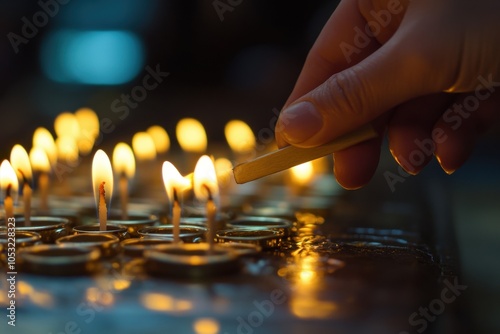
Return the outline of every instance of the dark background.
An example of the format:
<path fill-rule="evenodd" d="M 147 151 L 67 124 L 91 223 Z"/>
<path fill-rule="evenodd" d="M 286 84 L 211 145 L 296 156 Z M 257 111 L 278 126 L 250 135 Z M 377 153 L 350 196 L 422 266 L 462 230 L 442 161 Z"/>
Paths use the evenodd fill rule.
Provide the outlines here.
<path fill-rule="evenodd" d="M 317 34 L 336 5 L 336 1 L 285 1 L 245 0 L 224 14 L 224 21 L 220 20 L 212 1 L 160 0 L 137 1 L 131 0 L 71 0 L 25 45 L 20 45 L 20 52 L 15 54 L 6 35 L 10 32 L 20 33 L 24 16 L 30 19 L 41 8 L 36 1 L 0 1 L 0 158 L 7 158 L 11 148 L 17 142 L 29 149 L 34 128 L 44 126 L 53 131 L 53 118 L 62 111 L 73 111 L 83 106 L 93 108 L 101 118 L 110 118 L 116 126 L 116 130 L 107 135 L 103 144 L 112 145 L 119 140 L 130 141 L 132 134 L 154 124 L 161 124 L 169 133 L 175 149 L 177 145 L 173 136 L 176 122 L 183 117 L 197 117 L 206 127 L 210 143 L 223 142 L 223 127 L 228 120 L 238 118 L 248 122 L 255 131 L 270 127 L 274 108 L 280 109 L 292 88 L 307 53 Z M 499 132 L 497 127 L 480 141 L 474 154 L 464 167 L 451 176 L 446 176 L 434 163 L 422 173 L 422 178 L 429 175 L 445 179 L 448 183 L 462 259 L 464 281 L 470 288 L 463 294 L 470 304 L 470 311 L 476 320 L 478 331 L 488 333 L 500 332 L 499 320 L 500 272 L 498 258 L 500 251 L 500 177 Z M 161 70 L 171 72 L 164 82 L 121 121 L 111 109 L 111 102 L 140 83 L 145 72 L 141 69 L 135 81 L 116 86 L 64 84 L 51 81 L 42 72 L 39 59 L 43 41 L 50 32 L 61 28 L 84 29 L 127 29 L 135 32 L 143 41 L 145 58 L 143 66 L 160 64 Z M 388 158 L 385 166 L 396 172 L 396 164 Z"/>

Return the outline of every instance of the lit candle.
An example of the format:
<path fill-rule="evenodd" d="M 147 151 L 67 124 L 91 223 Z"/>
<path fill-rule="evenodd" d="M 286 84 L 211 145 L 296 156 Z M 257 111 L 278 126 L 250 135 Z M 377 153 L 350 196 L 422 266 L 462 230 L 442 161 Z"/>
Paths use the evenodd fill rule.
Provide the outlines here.
<path fill-rule="evenodd" d="M 9 221 L 9 219 L 14 217 L 14 204 L 17 199 L 18 184 L 18 180 L 15 172 L 8 160 L 4 160 L 0 166 L 0 186 L 4 201 L 5 217 L 6 225 Z"/>
<path fill-rule="evenodd" d="M 132 141 L 132 146 L 135 156 L 138 161 L 153 161 L 156 157 L 156 150 L 155 143 L 153 139 L 149 133 L 145 132 L 138 132 L 133 136 Z"/>
<path fill-rule="evenodd" d="M 104 151 L 98 150 L 94 156 L 92 166 L 92 179 L 94 195 L 98 216 L 99 223 L 101 231 L 106 231 L 108 208 L 110 205 L 113 192 L 113 173 L 110 160 Z"/>
<path fill-rule="evenodd" d="M 289 177 L 290 175 L 290 185 L 293 195 L 299 195 L 309 183 L 312 179 L 314 175 L 314 170 L 312 160 L 307 162 L 303 163 L 290 168 Z"/>
<path fill-rule="evenodd" d="M 76 166 L 79 158 L 78 151 L 78 147 L 77 142 L 75 138 L 70 136 L 61 136 L 56 139 L 55 144 L 56 144 L 58 161 L 63 161 L 71 166 Z"/>
<path fill-rule="evenodd" d="M 154 125 L 150 127 L 146 130 L 146 131 L 152 138 L 154 142 L 157 154 L 161 154 L 165 153 L 169 150 L 170 146 L 170 140 L 168 135 L 165 129 L 162 127 L 158 125 Z"/>
<path fill-rule="evenodd" d="M 250 159 L 254 157 L 256 152 L 255 151 L 256 141 L 255 136 L 253 132 L 249 126 L 244 122 L 240 120 L 230 120 L 226 125 L 224 130 L 226 139 L 228 143 L 238 162 Z"/>
<path fill-rule="evenodd" d="M 206 209 L 208 233 L 209 250 L 212 251 L 215 237 L 215 221 L 217 210 L 216 200 L 219 192 L 216 173 L 212 159 L 206 155 L 203 155 L 197 162 L 193 175 L 193 187 L 196 198 L 201 201 L 206 201 Z"/>
<path fill-rule="evenodd" d="M 27 226 L 30 224 L 31 212 L 31 202 L 32 190 L 31 186 L 32 178 L 32 171 L 29 156 L 23 146 L 17 144 L 11 149 L 10 159 L 12 167 L 17 174 L 18 180 L 23 180 L 23 197 L 24 211 L 25 223 Z"/>
<path fill-rule="evenodd" d="M 180 225 L 181 211 L 180 200 L 183 191 L 189 189 L 191 185 L 191 181 L 187 178 L 183 177 L 178 171 L 172 163 L 165 161 L 162 167 L 162 174 L 166 193 L 170 203 L 171 207 L 172 215 L 172 219 L 174 239 L 174 243 L 179 243 L 180 239 Z"/>
<path fill-rule="evenodd" d="M 51 133 L 46 128 L 40 127 L 35 130 L 33 137 L 33 147 L 39 147 L 43 149 L 46 153 L 50 162 L 50 166 L 55 166 L 57 161 L 57 150 L 54 139 Z"/>
<path fill-rule="evenodd" d="M 69 112 L 63 112 L 56 117 L 54 121 L 54 129 L 57 137 L 70 137 L 76 139 L 80 138 L 80 125 L 76 116 Z"/>
<path fill-rule="evenodd" d="M 49 178 L 49 174 L 51 170 L 50 162 L 45 150 L 39 147 L 33 147 L 30 151 L 29 156 L 33 170 L 38 173 L 38 185 L 40 197 L 40 211 L 48 211 L 48 198 Z"/>
<path fill-rule="evenodd" d="M 176 134 L 177 140 L 181 148 L 185 153 L 184 169 L 188 171 L 192 170 L 199 156 L 205 152 L 207 148 L 207 138 L 205 130 L 202 124 L 198 120 L 191 118 L 184 118 L 179 121 L 176 127 Z"/>
<path fill-rule="evenodd" d="M 98 117 L 95 112 L 91 109 L 87 108 L 80 108 L 74 114 L 78 122 L 80 130 L 79 133 L 79 137 L 77 141 L 79 151 L 82 155 L 86 155 L 90 153 L 93 147 L 95 141 L 99 135 L 99 121 Z"/>
<path fill-rule="evenodd" d="M 134 177 L 135 173 L 135 161 L 134 154 L 131 148 L 128 144 L 121 142 L 116 145 L 114 149 L 112 159 L 113 165 L 113 169 L 115 173 L 119 179 L 119 190 L 121 203 L 122 219 L 127 221 L 128 217 L 128 205 L 129 181 Z"/>

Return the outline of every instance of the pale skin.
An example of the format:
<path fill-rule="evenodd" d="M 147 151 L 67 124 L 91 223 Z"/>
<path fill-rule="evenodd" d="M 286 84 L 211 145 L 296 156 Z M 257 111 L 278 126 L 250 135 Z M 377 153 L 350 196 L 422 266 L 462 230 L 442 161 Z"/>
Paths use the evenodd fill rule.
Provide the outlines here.
<path fill-rule="evenodd" d="M 410 174 L 418 174 L 434 156 L 449 175 L 462 166 L 472 152 L 477 138 L 500 119 L 500 5 L 498 0 L 343 0 L 329 19 L 310 51 L 295 86 L 282 111 L 276 127 L 276 139 L 279 146 L 293 145 L 301 147 L 314 147 L 330 141 L 367 123 L 371 123 L 381 133 L 380 137 L 357 145 L 334 154 L 334 172 L 338 182 L 347 189 L 357 189 L 368 183 L 377 168 L 384 132 L 388 135 L 390 151 L 401 166 Z M 372 35 L 367 43 L 359 43 L 359 30 L 364 31 L 368 21 L 372 23 Z M 424 151 L 416 142 L 432 143 Z M 415 152 L 419 150 L 424 152 L 418 158 L 424 158 L 416 161 Z M 385 10 L 385 20 L 375 17 Z M 346 51 L 346 44 L 355 47 Z"/>

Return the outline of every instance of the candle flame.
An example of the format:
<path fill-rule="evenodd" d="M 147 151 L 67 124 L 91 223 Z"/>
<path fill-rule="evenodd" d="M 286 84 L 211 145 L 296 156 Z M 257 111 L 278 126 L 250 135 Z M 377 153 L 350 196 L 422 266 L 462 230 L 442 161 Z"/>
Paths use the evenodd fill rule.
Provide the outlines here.
<path fill-rule="evenodd" d="M 33 147 L 30 151 L 29 156 L 33 170 L 39 172 L 50 173 L 51 169 L 50 161 L 47 154 L 45 150 L 40 147 Z"/>
<path fill-rule="evenodd" d="M 115 146 L 112 157 L 113 169 L 116 175 L 125 175 L 129 179 L 134 178 L 136 166 L 135 161 L 134 154 L 130 146 L 124 142 L 120 142 Z"/>
<path fill-rule="evenodd" d="M 11 149 L 10 159 L 12 167 L 16 173 L 18 180 L 22 180 L 30 185 L 32 181 L 32 170 L 28 153 L 23 146 L 17 144 Z"/>
<path fill-rule="evenodd" d="M 79 124 L 79 137 L 77 141 L 79 152 L 84 155 L 88 154 L 92 150 L 95 140 L 99 135 L 99 128 L 100 128 L 98 116 L 96 114 L 92 109 L 86 108 L 80 108 L 74 114 Z"/>
<path fill-rule="evenodd" d="M 187 178 L 183 177 L 172 163 L 168 161 L 164 161 L 162 168 L 162 173 L 164 184 L 168 199 L 172 203 L 174 200 L 174 189 L 179 192 L 189 189 L 191 186 L 191 181 Z"/>
<path fill-rule="evenodd" d="M 202 124 L 198 120 L 191 118 L 184 118 L 179 121 L 176 127 L 176 134 L 179 144 L 183 150 L 187 152 L 202 153 L 206 151 L 207 143 L 207 138 L 205 130 Z"/>
<path fill-rule="evenodd" d="M 133 150 L 137 160 L 142 161 L 154 160 L 156 157 L 156 150 L 155 143 L 153 139 L 149 133 L 145 132 L 138 132 L 133 136 L 132 140 L 132 144 Z"/>
<path fill-rule="evenodd" d="M 240 120 L 230 120 L 226 125 L 224 130 L 226 139 L 232 151 L 238 153 L 248 153 L 255 149 L 256 142 L 255 137 L 253 132 L 249 126 L 244 122 Z"/>
<path fill-rule="evenodd" d="M 99 208 L 99 204 L 101 189 L 101 185 L 105 195 L 105 200 L 107 208 L 109 208 L 113 192 L 113 173 L 110 160 L 107 155 L 103 150 L 99 149 L 95 154 L 93 159 L 92 166 L 92 181 L 93 185 L 94 197 L 97 209 Z"/>
<path fill-rule="evenodd" d="M 76 116 L 69 112 L 63 112 L 56 117 L 54 121 L 54 129 L 56 133 L 57 137 L 69 137 L 77 139 L 80 135 L 80 125 Z"/>
<path fill-rule="evenodd" d="M 313 163 L 310 161 L 299 165 L 295 166 L 290 169 L 290 175 L 293 183 L 301 185 L 304 185 L 308 183 L 312 178 L 314 174 Z"/>
<path fill-rule="evenodd" d="M 74 137 L 65 135 L 66 136 L 61 136 L 56 139 L 57 156 L 59 161 L 73 162 L 78 160 L 79 156 L 78 155 L 78 147 L 76 139 Z"/>
<path fill-rule="evenodd" d="M 213 161 L 209 156 L 203 155 L 198 161 L 195 168 L 193 176 L 193 186 L 195 195 L 198 200 L 206 201 L 211 197 L 215 198 L 219 192 L 217 177 Z"/>
<path fill-rule="evenodd" d="M 2 195 L 2 199 L 4 199 L 9 195 L 15 203 L 17 201 L 17 197 L 19 184 L 18 179 L 16 173 L 8 160 L 4 159 L 0 166 L 0 187 Z"/>
<path fill-rule="evenodd" d="M 170 140 L 168 135 L 164 128 L 158 125 L 155 125 L 150 127 L 145 131 L 152 137 L 155 144 L 157 154 L 165 153 L 169 150 L 170 146 Z"/>
<path fill-rule="evenodd" d="M 54 139 L 50 131 L 42 127 L 40 127 L 35 130 L 33 137 L 33 147 L 39 147 L 43 149 L 46 153 L 49 159 L 50 165 L 53 166 L 57 163 L 57 151 Z"/>
<path fill-rule="evenodd" d="M 230 160 L 229 160 L 225 158 L 219 158 L 215 160 L 214 165 L 216 172 L 218 182 L 221 186 L 222 187 L 227 184 L 231 182 L 232 178 L 232 173 L 233 165 Z"/>

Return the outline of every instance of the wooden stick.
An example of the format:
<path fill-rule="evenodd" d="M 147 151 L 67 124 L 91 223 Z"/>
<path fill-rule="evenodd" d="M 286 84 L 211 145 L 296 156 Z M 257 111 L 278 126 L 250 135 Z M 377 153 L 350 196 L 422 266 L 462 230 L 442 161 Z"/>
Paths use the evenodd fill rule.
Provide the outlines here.
<path fill-rule="evenodd" d="M 240 184 L 255 180 L 259 178 L 273 174 L 303 163 L 309 161 L 328 155 L 367 140 L 377 137 L 378 135 L 371 125 L 366 125 L 354 131 L 340 137 L 327 144 L 321 146 L 310 148 L 300 148 L 292 146 L 288 146 L 279 150 L 267 154 L 250 161 L 238 165 L 233 168 L 234 176 L 236 183 Z"/>

